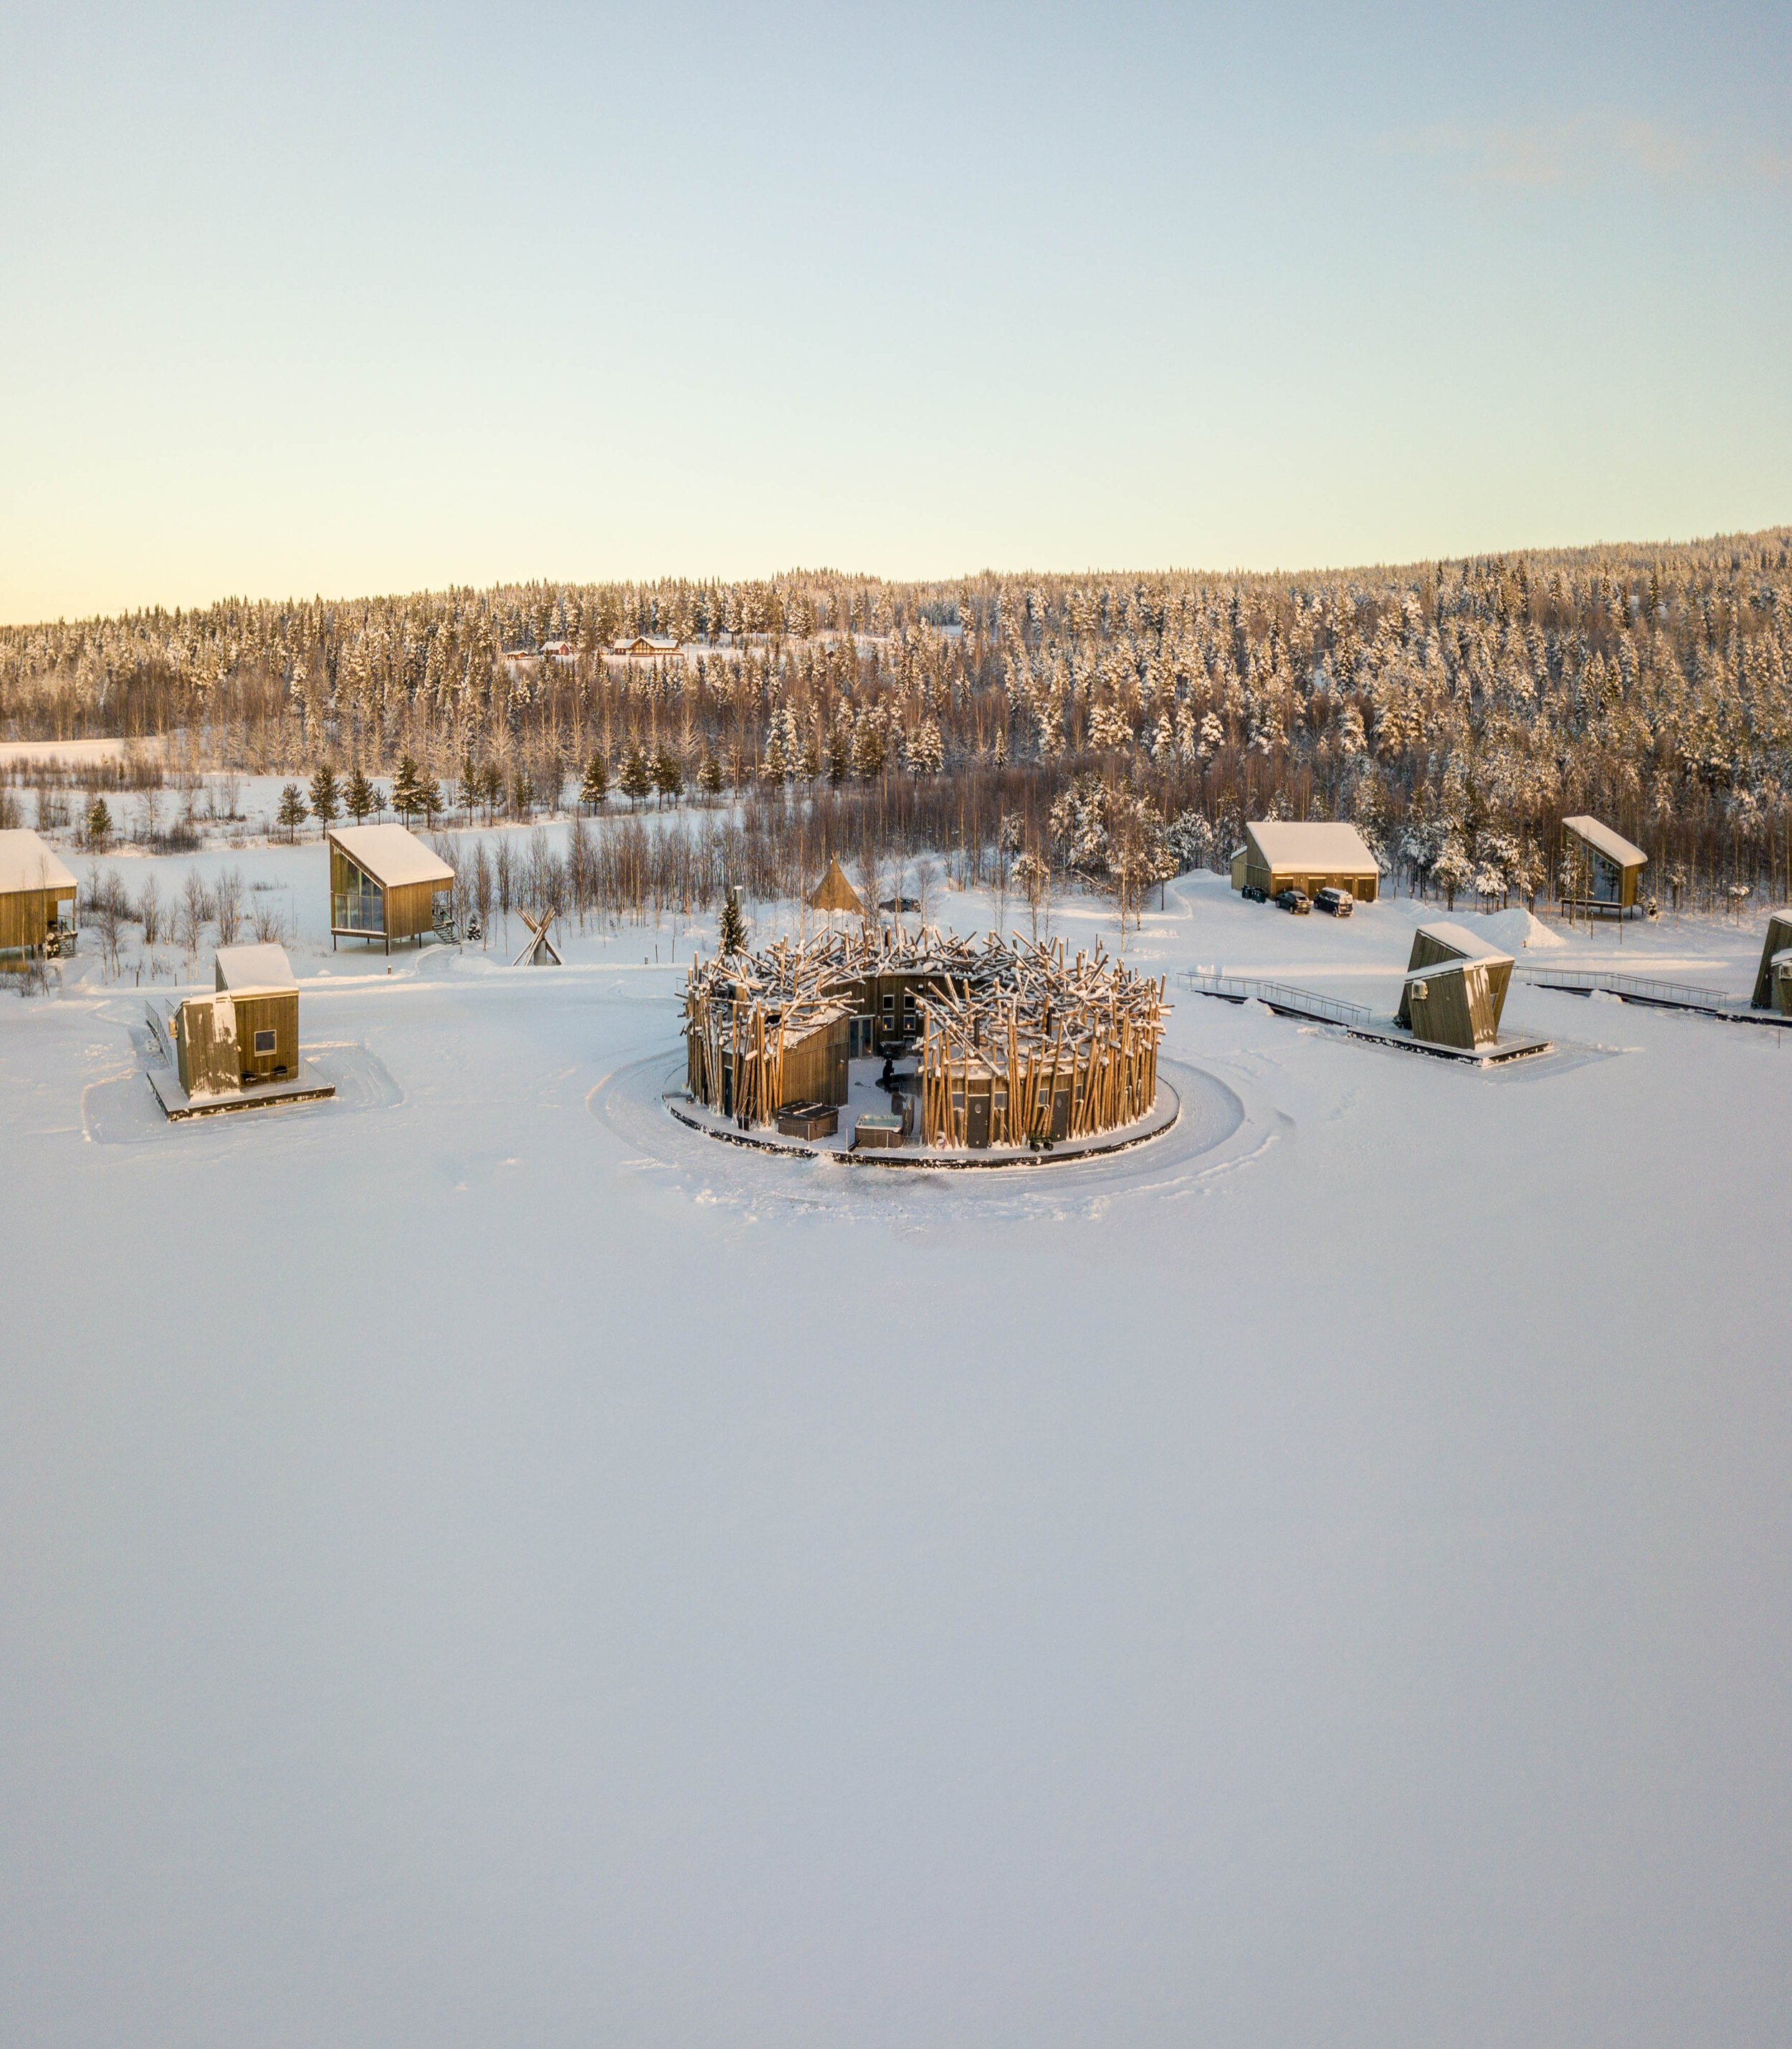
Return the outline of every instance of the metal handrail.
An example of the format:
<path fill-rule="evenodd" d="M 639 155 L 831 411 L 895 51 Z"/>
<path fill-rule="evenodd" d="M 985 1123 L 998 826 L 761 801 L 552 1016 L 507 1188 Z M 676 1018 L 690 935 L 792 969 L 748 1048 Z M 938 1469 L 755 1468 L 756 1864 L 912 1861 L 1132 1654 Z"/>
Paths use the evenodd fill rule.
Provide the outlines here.
<path fill-rule="evenodd" d="M 1359 1026 L 1370 1024 L 1376 1014 L 1367 1007 L 1291 986 L 1270 981 L 1204 974 L 1189 970 L 1180 977 L 1183 986 L 1192 991 L 1236 1001 L 1258 1000 L 1275 1008 L 1341 1024 Z"/>
<path fill-rule="evenodd" d="M 1706 987 L 1597 970 L 1525 968 L 1518 970 L 1519 978 L 1528 986 L 1579 993 L 1602 992 L 1668 1005 L 1676 1005 L 1699 1009 L 1733 1008 L 1741 1000 L 1724 992 Z"/>

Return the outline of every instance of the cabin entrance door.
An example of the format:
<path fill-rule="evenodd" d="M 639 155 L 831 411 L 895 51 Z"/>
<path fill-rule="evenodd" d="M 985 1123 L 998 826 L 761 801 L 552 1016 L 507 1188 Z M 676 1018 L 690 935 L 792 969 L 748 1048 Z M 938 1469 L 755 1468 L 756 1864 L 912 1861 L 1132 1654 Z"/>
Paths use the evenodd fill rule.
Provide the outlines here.
<path fill-rule="evenodd" d="M 967 1094 L 966 1106 L 967 1146 L 977 1149 L 988 1149 L 990 1140 L 990 1098 L 987 1093 L 974 1092 Z"/>

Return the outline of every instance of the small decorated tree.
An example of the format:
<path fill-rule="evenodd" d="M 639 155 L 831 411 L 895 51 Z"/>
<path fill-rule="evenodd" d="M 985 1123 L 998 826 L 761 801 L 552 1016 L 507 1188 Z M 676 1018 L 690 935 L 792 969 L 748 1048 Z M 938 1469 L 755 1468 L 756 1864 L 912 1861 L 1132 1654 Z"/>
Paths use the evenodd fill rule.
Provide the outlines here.
<path fill-rule="evenodd" d="M 730 885 L 725 893 L 718 926 L 718 949 L 724 956 L 744 951 L 748 940 L 745 919 L 739 904 L 737 888 Z"/>

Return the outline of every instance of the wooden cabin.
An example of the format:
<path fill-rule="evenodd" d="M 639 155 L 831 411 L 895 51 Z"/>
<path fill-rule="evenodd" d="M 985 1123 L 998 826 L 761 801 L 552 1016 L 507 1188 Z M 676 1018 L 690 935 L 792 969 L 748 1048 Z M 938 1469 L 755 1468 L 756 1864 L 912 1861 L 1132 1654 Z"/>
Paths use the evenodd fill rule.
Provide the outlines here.
<path fill-rule="evenodd" d="M 340 935 L 382 939 L 389 954 L 392 941 L 421 937 L 439 928 L 452 929 L 454 870 L 406 827 L 395 823 L 328 829 L 325 835 L 329 851 L 332 947 Z"/>
<path fill-rule="evenodd" d="M 1358 902 L 1374 902 L 1378 896 L 1379 866 L 1355 826 L 1340 822 L 1260 821 L 1245 826 L 1245 846 L 1232 862 L 1232 887 L 1241 891 L 1246 886 L 1258 886 L 1273 896 L 1292 886 L 1313 897 L 1328 886 L 1350 892 Z"/>
<path fill-rule="evenodd" d="M 1458 923 L 1439 920 L 1417 927 L 1396 1021 L 1419 1039 L 1471 1051 L 1484 1051 L 1495 1044 L 1514 962 L 1511 958 Z"/>
<path fill-rule="evenodd" d="M 1577 877 L 1565 895 L 1564 901 L 1576 908 L 1621 915 L 1637 907 L 1641 876 L 1648 858 L 1644 852 L 1601 822 L 1587 815 L 1564 818 L 1562 826 L 1567 850 L 1573 857 Z"/>
<path fill-rule="evenodd" d="M 42 952 L 52 939 L 74 931 L 78 888 L 76 877 L 51 847 L 34 831 L 25 829 L 0 830 L 0 955 L 17 955 L 22 959 Z"/>
<path fill-rule="evenodd" d="M 1792 1015 L 1792 910 L 1772 912 L 1769 920 L 1756 980 L 1751 997 L 1751 1007 L 1773 1010 L 1781 1014 Z"/>
<path fill-rule="evenodd" d="M 190 1098 L 213 1096 L 261 1084 L 287 1080 L 299 1073 L 297 986 L 285 951 L 277 944 L 259 943 L 217 949 L 213 995 L 186 998 L 174 1013 L 171 1027 L 181 1087 Z"/>
<path fill-rule="evenodd" d="M 614 657 L 664 657 L 676 653 L 682 643 L 674 636 L 643 634 L 617 637 L 611 642 L 608 651 Z"/>
<path fill-rule="evenodd" d="M 841 867 L 838 857 L 832 857 L 822 879 L 807 900 L 810 908 L 829 912 L 842 912 L 862 917 L 865 915 L 863 902 Z"/>

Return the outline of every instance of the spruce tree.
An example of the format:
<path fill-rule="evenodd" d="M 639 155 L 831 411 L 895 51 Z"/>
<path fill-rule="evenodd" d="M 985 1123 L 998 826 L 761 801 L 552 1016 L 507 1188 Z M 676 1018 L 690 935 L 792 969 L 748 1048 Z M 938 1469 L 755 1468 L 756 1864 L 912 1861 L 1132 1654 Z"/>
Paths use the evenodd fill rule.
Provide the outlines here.
<path fill-rule="evenodd" d="M 721 764 L 712 748 L 706 752 L 700 768 L 698 777 L 699 786 L 706 795 L 713 798 L 719 795 L 723 786 L 724 779 Z"/>
<path fill-rule="evenodd" d="M 632 744 L 619 781 L 619 786 L 632 803 L 637 803 L 651 791 L 653 786 L 652 772 L 643 749 L 637 741 Z"/>
<path fill-rule="evenodd" d="M 725 956 L 744 951 L 748 939 L 747 926 L 739 904 L 737 888 L 731 885 L 726 889 L 718 923 L 718 942 L 720 952 Z"/>
<path fill-rule="evenodd" d="M 601 807 L 606 799 L 609 785 L 608 770 L 601 752 L 593 754 L 584 772 L 580 787 L 580 802 L 593 809 Z"/>
<path fill-rule="evenodd" d="M 325 829 L 334 822 L 340 810 L 340 791 L 332 770 L 326 762 L 318 767 L 309 783 L 310 811 Z"/>
<path fill-rule="evenodd" d="M 351 775 L 344 795 L 344 807 L 359 825 L 375 808 L 377 799 L 375 791 L 362 768 L 357 766 Z"/>
<path fill-rule="evenodd" d="M 422 807 L 418 767 L 413 757 L 406 753 L 402 758 L 394 783 L 391 799 L 393 809 L 408 822 L 410 817 Z"/>
<path fill-rule="evenodd" d="M 685 787 L 683 768 L 675 753 L 668 746 L 662 746 L 657 753 L 653 766 L 654 784 L 663 802 L 669 798 L 675 801 L 682 795 Z"/>
<path fill-rule="evenodd" d="M 87 839 L 93 846 L 103 846 L 111 836 L 112 822 L 109 809 L 103 797 L 96 796 L 87 815 L 86 826 Z"/>
<path fill-rule="evenodd" d="M 283 787 L 278 815 L 278 822 L 288 829 L 290 844 L 296 840 L 296 830 L 306 821 L 309 813 L 299 785 L 290 783 Z"/>

